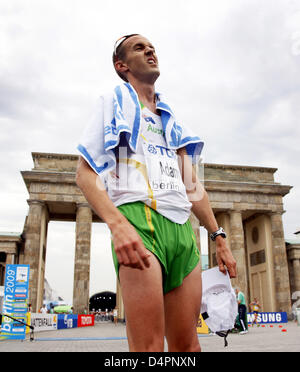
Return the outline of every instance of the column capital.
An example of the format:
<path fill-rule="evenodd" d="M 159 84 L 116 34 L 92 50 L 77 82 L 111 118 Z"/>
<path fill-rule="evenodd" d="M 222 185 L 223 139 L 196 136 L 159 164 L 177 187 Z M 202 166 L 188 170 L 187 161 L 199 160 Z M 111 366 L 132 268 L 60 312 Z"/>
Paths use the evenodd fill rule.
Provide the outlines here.
<path fill-rule="evenodd" d="M 235 224 L 237 223 L 242 225 L 243 223 L 243 217 L 242 212 L 243 211 L 239 210 L 234 209 L 236 210 L 231 210 L 228 212 L 230 220 L 231 227 Z"/>
<path fill-rule="evenodd" d="M 88 204 L 90 203 L 84 202 L 79 202 L 77 203 L 76 204 L 76 209 L 78 210 L 80 208 L 87 208 L 91 209 L 90 205 Z"/>
<path fill-rule="evenodd" d="M 283 216 L 282 215 L 286 212 L 284 211 L 271 211 L 266 213 L 264 213 L 271 217 L 273 217 L 277 215 Z"/>
<path fill-rule="evenodd" d="M 230 214 L 228 215 L 238 214 L 242 215 L 242 210 L 238 209 L 230 209 L 232 210 L 228 210 L 226 213 Z"/>
<path fill-rule="evenodd" d="M 27 199 L 27 202 L 29 206 L 31 205 L 35 205 L 33 204 L 38 205 L 44 206 L 46 205 L 44 201 L 36 199 Z"/>

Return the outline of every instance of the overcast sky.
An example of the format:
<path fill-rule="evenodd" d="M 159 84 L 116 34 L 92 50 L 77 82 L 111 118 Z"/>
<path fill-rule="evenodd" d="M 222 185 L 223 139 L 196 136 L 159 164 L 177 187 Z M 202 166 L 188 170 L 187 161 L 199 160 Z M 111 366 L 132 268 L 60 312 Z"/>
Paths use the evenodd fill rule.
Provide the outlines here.
<path fill-rule="evenodd" d="M 276 181 L 294 187 L 284 199 L 285 214 L 283 218 L 286 238 L 291 237 L 300 226 L 299 156 L 300 116 L 300 1 L 276 0 L 151 0 L 106 1 L 94 0 L 0 0 L 0 7 L 0 191 L 0 231 L 22 231 L 28 208 L 28 194 L 20 173 L 33 167 L 31 152 L 76 153 L 76 146 L 98 96 L 121 82 L 113 70 L 111 56 L 115 40 L 124 34 L 137 33 L 143 34 L 155 45 L 159 58 L 161 74 L 156 86 L 157 90 L 164 93 L 173 104 L 175 113 L 205 140 L 204 162 L 226 164 L 277 167 Z M 75 224 L 50 222 L 49 229 L 46 275 L 50 285 L 68 302 L 72 301 L 73 272 L 75 239 Z M 93 226 L 91 277 L 90 295 L 103 290 L 115 290 L 115 277 L 110 254 L 109 232 L 106 226 L 98 224 Z"/>

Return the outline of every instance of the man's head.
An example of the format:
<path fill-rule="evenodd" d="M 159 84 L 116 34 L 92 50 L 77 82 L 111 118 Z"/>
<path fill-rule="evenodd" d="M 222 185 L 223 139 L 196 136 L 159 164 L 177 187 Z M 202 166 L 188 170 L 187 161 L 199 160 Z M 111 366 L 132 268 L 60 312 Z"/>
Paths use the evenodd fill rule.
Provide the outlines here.
<path fill-rule="evenodd" d="M 113 61 L 114 67 L 117 73 L 123 80 L 127 82 L 132 79 L 134 79 L 153 84 L 160 75 L 157 57 L 153 45 L 144 37 L 138 34 L 130 34 L 132 35 L 127 35 L 121 38 L 116 42 L 113 55 Z"/>

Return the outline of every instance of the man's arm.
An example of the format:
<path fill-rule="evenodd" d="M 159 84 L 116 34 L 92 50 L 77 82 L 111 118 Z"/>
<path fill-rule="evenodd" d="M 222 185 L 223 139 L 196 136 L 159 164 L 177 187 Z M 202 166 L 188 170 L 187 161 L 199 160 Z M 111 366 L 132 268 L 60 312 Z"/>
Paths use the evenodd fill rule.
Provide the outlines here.
<path fill-rule="evenodd" d="M 210 234 L 218 230 L 218 225 L 211 207 L 207 193 L 199 180 L 188 156 L 185 148 L 183 148 L 178 150 L 179 159 L 181 168 L 183 182 L 184 182 L 187 191 L 187 195 L 192 205 L 192 212 L 204 226 Z M 231 278 L 235 278 L 237 274 L 236 269 L 236 262 L 232 255 L 232 254 L 226 243 L 226 239 L 220 236 L 216 236 L 216 258 L 220 271 L 225 274 L 227 269 Z"/>
<path fill-rule="evenodd" d="M 110 199 L 101 180 L 84 159 L 80 156 L 76 174 L 76 182 L 90 205 L 97 214 L 108 226 L 111 231 L 114 247 L 119 263 L 134 268 L 143 269 L 150 266 L 149 259 L 149 254 L 136 230 L 114 205 Z"/>

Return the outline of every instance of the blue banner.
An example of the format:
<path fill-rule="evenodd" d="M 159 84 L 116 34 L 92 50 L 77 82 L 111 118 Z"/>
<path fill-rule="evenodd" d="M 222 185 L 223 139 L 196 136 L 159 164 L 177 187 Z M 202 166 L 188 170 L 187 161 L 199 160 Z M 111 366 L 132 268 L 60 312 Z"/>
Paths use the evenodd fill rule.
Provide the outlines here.
<path fill-rule="evenodd" d="M 58 314 L 58 327 L 56 328 L 61 329 L 76 328 L 78 324 L 78 315 L 68 314 Z"/>
<path fill-rule="evenodd" d="M 287 313 L 285 312 L 263 312 L 257 314 L 257 322 L 260 324 L 283 323 L 287 323 L 288 322 Z M 248 319 L 248 323 L 252 323 L 255 318 L 255 314 L 253 313 L 248 313 L 247 315 Z"/>
<path fill-rule="evenodd" d="M 2 312 L 3 314 L 0 339 L 25 339 L 26 333 L 26 326 L 20 323 L 21 322 L 26 323 L 27 305 L 29 282 L 29 265 L 6 265 L 4 293 L 4 299 Z M 11 317 L 16 319 L 11 319 Z"/>

